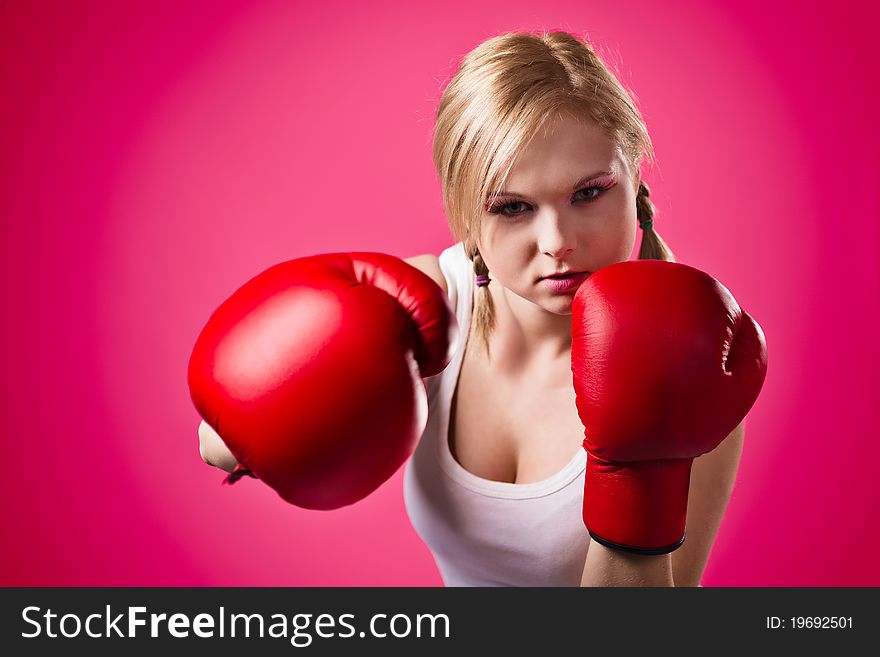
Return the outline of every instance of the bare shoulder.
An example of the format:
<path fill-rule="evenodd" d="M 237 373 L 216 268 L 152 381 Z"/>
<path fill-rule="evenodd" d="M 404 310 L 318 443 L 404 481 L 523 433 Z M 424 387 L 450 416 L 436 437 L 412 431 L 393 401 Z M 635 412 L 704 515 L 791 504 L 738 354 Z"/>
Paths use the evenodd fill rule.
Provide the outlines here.
<path fill-rule="evenodd" d="M 440 267 L 438 256 L 431 254 L 424 254 L 404 259 L 404 261 L 418 269 L 427 275 L 439 285 L 444 292 L 448 294 L 447 282 Z"/>

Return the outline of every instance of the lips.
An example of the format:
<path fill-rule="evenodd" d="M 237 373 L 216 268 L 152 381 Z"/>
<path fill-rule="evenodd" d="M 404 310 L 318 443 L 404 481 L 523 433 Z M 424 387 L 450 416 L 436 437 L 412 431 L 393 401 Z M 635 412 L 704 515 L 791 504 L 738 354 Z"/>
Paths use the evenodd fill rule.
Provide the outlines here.
<path fill-rule="evenodd" d="M 582 272 L 568 272 L 564 274 L 554 274 L 543 278 L 545 278 L 562 279 L 571 277 L 572 276 L 580 273 Z"/>
<path fill-rule="evenodd" d="M 545 277 L 541 279 L 541 283 L 552 291 L 558 293 L 570 293 L 576 290 L 583 281 L 590 276 L 588 272 L 572 272 L 565 275 L 557 275 Z"/>

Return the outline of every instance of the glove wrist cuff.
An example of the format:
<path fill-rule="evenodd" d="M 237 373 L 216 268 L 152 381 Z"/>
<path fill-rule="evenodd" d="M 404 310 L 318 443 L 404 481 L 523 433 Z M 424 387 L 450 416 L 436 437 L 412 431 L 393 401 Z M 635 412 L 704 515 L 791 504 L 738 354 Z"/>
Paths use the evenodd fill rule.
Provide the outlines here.
<path fill-rule="evenodd" d="M 607 547 L 638 554 L 664 554 L 675 550 L 683 544 L 686 524 L 688 491 L 692 459 L 669 459 L 631 463 L 623 463 L 603 460 L 590 454 L 585 472 L 583 519 L 591 537 Z"/>

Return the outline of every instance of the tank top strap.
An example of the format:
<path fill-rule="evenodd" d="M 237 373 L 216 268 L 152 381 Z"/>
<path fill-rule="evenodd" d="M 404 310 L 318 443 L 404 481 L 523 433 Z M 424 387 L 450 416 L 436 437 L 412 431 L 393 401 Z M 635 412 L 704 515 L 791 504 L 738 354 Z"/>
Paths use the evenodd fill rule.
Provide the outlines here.
<path fill-rule="evenodd" d="M 441 270 L 447 282 L 449 298 L 457 317 L 460 328 L 464 331 L 470 324 L 473 300 L 474 280 L 472 265 L 465 252 L 463 242 L 458 242 L 443 251 L 438 258 Z"/>

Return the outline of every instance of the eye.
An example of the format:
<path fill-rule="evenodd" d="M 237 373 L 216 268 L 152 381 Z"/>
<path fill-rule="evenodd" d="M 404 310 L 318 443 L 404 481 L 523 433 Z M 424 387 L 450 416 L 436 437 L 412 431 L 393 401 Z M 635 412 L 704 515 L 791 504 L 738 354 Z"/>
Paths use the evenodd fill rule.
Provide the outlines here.
<path fill-rule="evenodd" d="M 595 185 L 586 187 L 577 191 L 576 195 L 586 192 L 589 193 L 594 193 L 585 198 L 588 203 L 596 200 L 604 194 L 609 189 L 613 186 L 613 183 L 607 183 L 605 184 Z"/>
<path fill-rule="evenodd" d="M 526 211 L 525 208 L 529 206 L 527 203 L 520 201 L 514 201 L 512 202 L 495 204 L 489 208 L 488 212 L 492 214 L 501 214 L 508 217 L 518 215 Z"/>
<path fill-rule="evenodd" d="M 506 202 L 502 201 L 496 203 L 486 210 L 491 214 L 500 214 L 507 217 L 514 217 L 528 211 L 529 204 L 522 201 L 510 201 Z M 581 200 L 589 203 L 593 202 L 599 198 L 609 189 L 613 187 L 614 183 L 606 183 L 585 187 L 575 192 L 575 200 Z M 577 198 L 581 194 L 586 194 L 586 197 Z"/>

